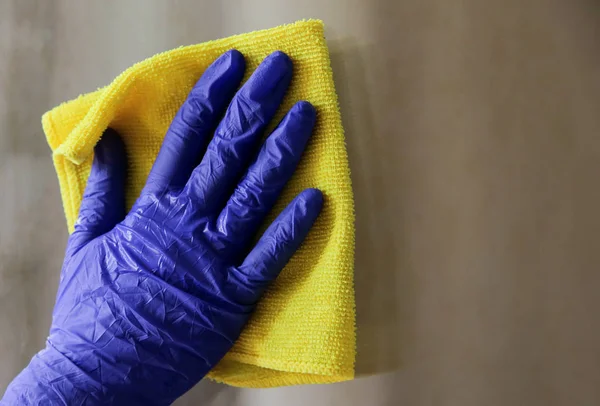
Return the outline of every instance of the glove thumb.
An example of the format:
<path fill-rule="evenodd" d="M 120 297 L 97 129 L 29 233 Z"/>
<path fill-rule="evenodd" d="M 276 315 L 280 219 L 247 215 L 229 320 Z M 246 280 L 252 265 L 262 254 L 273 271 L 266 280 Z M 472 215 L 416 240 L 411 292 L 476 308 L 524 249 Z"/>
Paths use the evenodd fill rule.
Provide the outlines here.
<path fill-rule="evenodd" d="M 94 149 L 94 159 L 74 230 L 69 239 L 67 247 L 67 254 L 72 254 L 93 239 L 109 231 L 125 217 L 125 188 L 127 160 L 124 144 L 116 132 L 111 129 L 107 129 Z"/>

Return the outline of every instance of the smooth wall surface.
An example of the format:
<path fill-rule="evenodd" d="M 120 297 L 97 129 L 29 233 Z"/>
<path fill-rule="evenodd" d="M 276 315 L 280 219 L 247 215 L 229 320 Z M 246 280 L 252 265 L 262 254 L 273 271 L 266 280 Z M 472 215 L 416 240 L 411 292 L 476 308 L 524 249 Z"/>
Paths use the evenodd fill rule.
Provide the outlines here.
<path fill-rule="evenodd" d="M 498 1 L 394 0 L 252 0 L 150 1 L 0 0 L 0 392 L 45 342 L 67 234 L 51 158 L 40 127 L 40 115 L 55 104 L 104 85 L 129 65 L 162 50 L 311 17 L 324 19 L 345 126 L 356 197 L 357 229 L 356 288 L 358 323 L 358 380 L 341 384 L 244 391 L 203 381 L 177 405 L 600 405 L 600 3 L 595 1 L 509 0 Z"/>

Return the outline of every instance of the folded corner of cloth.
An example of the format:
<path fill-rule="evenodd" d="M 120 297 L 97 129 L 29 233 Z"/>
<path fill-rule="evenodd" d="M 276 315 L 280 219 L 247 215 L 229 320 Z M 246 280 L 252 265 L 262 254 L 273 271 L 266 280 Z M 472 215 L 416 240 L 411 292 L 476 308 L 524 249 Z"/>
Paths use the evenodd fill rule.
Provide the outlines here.
<path fill-rule="evenodd" d="M 219 55 L 234 47 L 245 56 L 248 76 L 268 54 L 276 50 L 286 52 L 294 61 L 294 78 L 274 123 L 298 100 L 309 100 L 318 111 L 318 120 L 310 143 L 295 174 L 267 220 L 267 225 L 303 188 L 318 187 L 324 194 L 327 203 L 305 242 L 264 296 L 236 344 L 208 376 L 217 381 L 240 387 L 270 387 L 299 384 L 328 383 L 352 379 L 354 375 L 355 349 L 355 312 L 353 276 L 354 258 L 354 205 L 344 136 L 322 21 L 306 20 L 269 29 L 179 48 L 156 55 L 129 68 L 106 87 L 60 105 L 44 115 L 42 122 L 51 149 L 61 191 L 69 231 L 72 232 L 91 167 L 94 147 L 108 126 L 122 134 L 129 158 L 129 175 L 127 189 L 127 203 L 130 208 L 143 187 L 169 125 L 193 85 L 203 72 Z"/>

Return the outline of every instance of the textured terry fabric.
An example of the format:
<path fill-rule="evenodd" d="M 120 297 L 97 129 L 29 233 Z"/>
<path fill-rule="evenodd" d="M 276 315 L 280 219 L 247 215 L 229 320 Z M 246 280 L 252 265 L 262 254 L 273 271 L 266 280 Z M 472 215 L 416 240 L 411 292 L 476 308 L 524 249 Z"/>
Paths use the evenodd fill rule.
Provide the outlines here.
<path fill-rule="evenodd" d="M 129 159 L 127 201 L 129 208 L 139 195 L 170 123 L 192 87 L 205 69 L 222 53 L 233 48 L 242 52 L 247 62 L 246 78 L 269 53 L 281 49 L 293 59 L 295 76 L 274 123 L 298 100 L 307 100 L 317 108 L 318 116 L 315 131 L 298 168 L 268 219 L 267 224 L 304 188 L 315 187 L 323 191 L 326 201 L 322 212 L 305 242 L 261 300 L 256 312 L 239 339 L 222 361 L 210 372 L 209 377 L 231 385 L 246 387 L 269 387 L 295 384 L 336 382 L 354 378 L 355 324 L 353 275 L 354 247 L 354 222 L 353 199 L 342 125 L 321 21 L 310 20 L 177 49 L 159 54 L 133 66 L 120 75 L 108 86 L 61 105 L 45 114 L 42 120 L 58 176 L 69 231 L 72 232 L 93 159 L 93 147 L 109 125 L 123 136 Z"/>

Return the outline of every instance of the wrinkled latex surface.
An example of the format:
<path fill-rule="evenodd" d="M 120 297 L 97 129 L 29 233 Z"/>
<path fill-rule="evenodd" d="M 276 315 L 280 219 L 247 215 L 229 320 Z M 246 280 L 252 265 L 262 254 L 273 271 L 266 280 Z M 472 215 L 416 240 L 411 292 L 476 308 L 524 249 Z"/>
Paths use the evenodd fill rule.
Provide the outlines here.
<path fill-rule="evenodd" d="M 244 58 L 239 52 L 231 51 L 220 57 L 203 75 L 174 119 L 140 198 L 129 213 L 125 213 L 124 190 L 127 162 L 123 144 L 115 131 L 107 130 L 96 148 L 94 161 L 75 230 L 69 239 L 47 346 L 10 385 L 1 404 L 137 405 L 169 404 L 193 386 L 224 356 L 239 335 L 266 287 L 279 273 L 305 237 L 322 207 L 322 194 L 313 188 L 299 194 L 254 244 L 256 232 L 298 163 L 315 121 L 315 109 L 307 102 L 296 103 L 258 151 L 263 131 L 276 112 L 292 77 L 292 61 L 283 53 L 270 54 L 236 94 L 244 72 Z"/>

